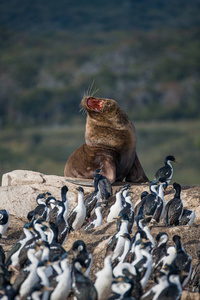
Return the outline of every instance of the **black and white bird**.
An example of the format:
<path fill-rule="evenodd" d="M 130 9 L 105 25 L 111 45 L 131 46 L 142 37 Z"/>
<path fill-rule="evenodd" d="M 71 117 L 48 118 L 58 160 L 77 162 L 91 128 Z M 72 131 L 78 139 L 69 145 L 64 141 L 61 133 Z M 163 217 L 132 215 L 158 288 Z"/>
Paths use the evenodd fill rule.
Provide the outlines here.
<path fill-rule="evenodd" d="M 76 258 L 72 263 L 72 292 L 74 296 L 75 296 L 77 300 L 89 300 L 87 299 L 93 300 L 97 300 L 98 298 L 97 291 L 92 280 L 84 274 L 84 269 L 85 271 L 86 266 L 84 262 L 81 258 Z"/>
<path fill-rule="evenodd" d="M 137 229 L 134 236 L 132 237 L 131 242 L 130 250 L 129 251 L 125 258 L 125 262 L 129 262 L 132 263 L 132 262 L 135 258 L 135 248 L 137 244 L 138 246 L 136 247 L 141 247 L 141 241 L 145 242 L 146 240 L 151 241 L 151 247 L 152 249 L 155 245 L 155 242 L 153 237 L 150 231 L 150 218 L 143 218 L 142 215 L 142 211 L 141 214 L 136 218 Z M 137 252 L 140 253 L 141 253 L 141 249 Z"/>
<path fill-rule="evenodd" d="M 141 284 L 141 274 L 138 269 L 138 268 L 129 263 L 121 263 L 120 268 L 118 266 L 115 268 L 113 273 L 115 277 L 111 286 L 111 288 L 114 293 L 109 299 L 131 299 L 140 300 L 143 293 L 143 290 Z M 143 265 L 144 262 L 145 264 L 146 259 L 142 259 L 141 264 L 139 267 Z M 125 284 L 123 284 L 123 281 L 130 284 L 129 287 Z M 121 283 L 117 284 L 118 280 L 119 279 Z M 117 267 L 118 267 L 118 268 L 117 272 L 116 270 Z M 124 278 L 123 280 L 121 279 Z"/>
<path fill-rule="evenodd" d="M 135 250 L 136 244 L 138 241 L 142 241 L 142 239 L 147 240 L 147 238 L 146 234 L 139 226 L 138 229 L 135 234 L 132 238 L 131 240 L 130 249 L 126 256 L 124 260 L 126 262 L 132 263 L 135 257 Z M 140 242 L 139 243 L 140 245 Z"/>
<path fill-rule="evenodd" d="M 39 260 L 44 262 L 45 266 L 43 271 L 45 272 L 43 284 L 45 285 L 48 286 L 49 285 L 49 281 L 47 285 L 47 281 L 46 277 L 48 277 L 52 275 L 53 273 L 53 268 L 51 267 L 49 258 L 50 256 L 50 247 L 48 242 L 44 241 L 40 241 L 36 243 L 36 247 L 37 245 L 40 249 L 40 253 Z"/>
<path fill-rule="evenodd" d="M 125 184 L 122 188 L 122 193 L 121 195 L 122 199 L 122 203 L 124 207 L 125 205 L 125 199 L 128 193 L 130 193 L 130 185 L 129 184 Z"/>
<path fill-rule="evenodd" d="M 122 254 L 116 258 L 115 259 L 112 263 L 112 267 L 114 268 L 117 264 L 117 266 L 122 263 L 123 263 L 126 256 L 130 249 L 131 242 L 131 238 L 129 234 L 130 233 L 125 233 L 120 237 L 123 237 L 125 241 L 124 244 L 124 248 Z"/>
<path fill-rule="evenodd" d="M 113 281 L 111 285 L 112 295 L 107 299 L 109 300 L 122 299 L 126 299 L 133 300 L 136 298 L 132 297 L 131 298 L 131 294 L 133 287 L 133 283 L 131 278 L 123 276 L 120 276 L 114 280 Z"/>
<path fill-rule="evenodd" d="M 124 200 L 124 206 L 122 210 L 121 209 L 120 213 L 128 215 L 129 220 L 128 227 L 129 234 L 133 233 L 132 232 L 133 227 L 135 219 L 134 210 L 134 209 L 131 196 L 132 194 L 131 192 L 127 192 L 125 197 Z"/>
<path fill-rule="evenodd" d="M 52 300 L 60 300 L 67 299 L 71 291 L 71 286 L 72 282 L 71 277 L 71 272 L 69 262 L 68 254 L 66 251 L 61 257 L 60 263 L 62 271 L 62 272 L 55 277 L 56 285 L 54 288 L 52 293 L 51 294 L 49 299 Z"/>
<path fill-rule="evenodd" d="M 134 206 L 134 210 L 135 218 L 137 218 L 139 211 L 144 201 L 144 198 L 150 193 L 147 191 L 143 191 L 141 194 L 140 199 L 136 202 Z"/>
<path fill-rule="evenodd" d="M 55 222 L 57 217 L 58 212 L 57 201 L 55 197 L 51 196 L 50 196 L 46 199 L 45 204 L 46 202 L 47 212 L 47 216 L 46 220 L 49 222 Z"/>
<path fill-rule="evenodd" d="M 173 246 L 169 246 L 171 247 L 168 247 L 166 251 L 166 255 L 163 256 L 157 263 L 156 265 L 155 263 L 154 270 L 160 271 L 159 270 L 163 271 L 162 270 L 167 266 L 170 266 L 174 260 L 176 256 L 176 248 Z"/>
<path fill-rule="evenodd" d="M 109 192 L 104 182 L 104 180 L 100 180 L 98 186 L 98 187 L 100 191 L 100 201 L 103 202 L 104 205 L 107 209 L 107 207 L 109 203 L 110 198 L 112 194 L 112 189 L 109 189 Z"/>
<path fill-rule="evenodd" d="M 18 295 L 19 293 L 20 299 L 27 299 L 34 285 L 38 283 L 39 279 L 36 271 L 39 261 L 36 256 L 36 254 L 39 248 L 39 246 L 34 245 L 33 247 L 29 248 L 27 252 L 27 256 L 30 262 L 29 264 L 29 268 L 23 269 L 22 267 L 21 269 L 12 286 Z"/>
<path fill-rule="evenodd" d="M 154 285 L 142 295 L 141 299 L 144 300 L 148 300 L 153 299 L 158 300 L 159 298 L 160 293 L 162 293 L 163 289 L 164 289 L 169 286 L 169 284 L 167 278 L 167 274 L 165 272 L 157 271 L 155 275 L 155 280 L 156 284 Z"/>
<path fill-rule="evenodd" d="M 157 269 L 156 271 L 155 267 L 162 258 L 163 257 L 167 254 L 167 250 L 168 234 L 164 232 L 159 232 L 156 237 L 156 241 L 157 243 L 154 248 L 153 248 L 151 253 L 152 253 L 153 262 L 152 267 L 152 273 L 157 272 Z"/>
<path fill-rule="evenodd" d="M 142 247 L 142 260 L 145 259 L 144 263 L 143 263 L 141 268 L 139 270 L 142 274 L 140 282 L 143 289 L 144 289 L 150 277 L 151 273 L 153 260 L 152 256 L 150 252 L 151 252 L 151 242 L 148 241 L 146 242 L 141 243 Z M 136 266 L 136 263 L 133 263 L 134 266 Z"/>
<path fill-rule="evenodd" d="M 161 181 L 158 186 L 158 203 L 156 213 L 154 215 L 154 221 L 155 219 L 156 223 L 159 223 L 160 222 L 163 216 L 165 209 L 165 205 L 164 192 L 166 189 L 168 185 L 167 182 L 163 182 Z"/>
<path fill-rule="evenodd" d="M 28 250 L 33 247 L 34 247 L 37 242 L 41 240 L 46 241 L 47 237 L 46 239 L 45 229 L 46 230 L 49 228 L 43 223 L 43 219 L 38 219 L 38 220 L 33 222 L 33 228 L 35 232 L 35 235 L 31 238 L 27 240 L 25 244 L 22 248 L 19 254 L 19 267 L 20 269 L 23 268 L 29 264 L 29 260 L 27 256 Z"/>
<path fill-rule="evenodd" d="M 186 285 L 190 278 L 192 269 L 192 259 L 190 255 L 186 253 L 183 246 L 181 242 L 181 237 L 178 235 L 174 235 L 173 238 L 173 240 L 175 244 L 176 252 L 177 252 L 175 258 L 172 263 L 172 265 L 173 265 L 179 269 L 180 271 L 184 271 L 185 273 L 184 275 L 180 274 L 180 278 L 181 284 L 183 287 Z"/>
<path fill-rule="evenodd" d="M 105 176 L 101 174 L 101 169 L 97 169 L 99 170 L 95 170 L 97 171 L 94 173 L 99 175 L 95 178 L 94 179 L 94 186 L 96 186 L 95 181 L 96 179 L 98 183 L 101 190 L 101 192 L 106 191 L 107 191 L 108 195 L 106 196 L 112 196 L 113 192 L 112 190 L 112 186 L 110 182 Z"/>
<path fill-rule="evenodd" d="M 47 273 L 46 270 L 51 266 L 51 262 L 48 260 L 40 260 L 36 269 L 37 274 L 39 278 L 41 284 L 48 288 L 48 289 L 45 290 L 42 296 L 42 299 L 45 300 L 49 300 L 50 290 L 49 291 L 50 285 L 49 279 L 48 275 L 45 274 Z"/>
<path fill-rule="evenodd" d="M 47 212 L 48 210 L 46 204 L 46 200 L 48 196 L 50 196 L 52 195 L 48 192 L 44 193 L 40 193 L 36 198 L 36 201 L 37 205 L 34 210 L 30 211 L 27 215 L 27 218 L 30 223 L 33 219 L 37 219 L 39 217 L 43 217 L 41 218 L 47 219 Z"/>
<path fill-rule="evenodd" d="M 44 285 L 49 287 L 50 283 L 49 285 L 49 279 L 46 273 L 46 269 L 50 266 L 51 266 L 51 262 L 47 259 L 43 259 L 43 257 L 42 257 L 39 262 L 37 266 L 37 270 L 36 270 L 38 277 L 39 275 L 40 282 Z M 43 247 L 45 243 L 41 246 Z"/>
<path fill-rule="evenodd" d="M 193 222 L 194 224 L 195 216 L 195 211 L 191 209 L 183 209 L 183 212 L 181 217 L 179 221 L 179 225 L 183 225 L 192 226 Z"/>
<path fill-rule="evenodd" d="M 130 273 L 136 275 L 137 273 L 137 269 L 139 272 L 139 268 L 141 268 L 146 261 L 146 257 L 145 259 L 142 258 L 144 258 L 142 254 L 142 243 L 146 242 L 148 240 L 143 240 L 141 239 L 137 241 L 135 246 L 135 250 L 132 257 L 130 259 L 130 252 L 128 253 L 129 259 L 124 260 L 124 262 L 122 262 L 118 263 L 116 267 L 113 269 L 113 273 L 114 277 L 123 276 L 124 274 L 124 269 L 128 270 Z"/>
<path fill-rule="evenodd" d="M 142 201 L 141 206 L 139 210 L 138 215 L 140 215 L 142 210 L 142 212 L 143 217 L 146 216 L 151 217 L 153 220 L 156 213 L 158 206 L 158 194 L 157 187 L 159 183 L 158 181 L 154 181 L 150 183 L 150 188 L 149 186 L 150 192 L 150 193 L 145 196 Z"/>
<path fill-rule="evenodd" d="M 175 194 L 173 199 L 172 199 L 166 204 L 164 216 L 166 226 L 170 226 L 175 225 L 175 226 L 179 225 L 179 222 L 182 216 L 183 212 L 183 205 L 180 194 L 181 194 L 181 186 L 177 183 L 173 183 L 173 186 L 175 190 Z"/>
<path fill-rule="evenodd" d="M 65 208 L 64 214 L 63 216 L 66 221 L 67 217 L 69 210 L 69 203 L 67 195 L 68 191 L 68 188 L 65 184 L 61 189 L 61 200 L 64 204 Z"/>
<path fill-rule="evenodd" d="M 52 269 L 53 267 L 53 271 L 54 275 L 50 278 L 51 284 L 52 285 L 53 285 L 55 286 L 56 284 L 55 285 L 53 283 L 54 280 L 55 282 L 55 278 L 56 276 L 61 274 L 62 273 L 62 269 L 60 264 L 61 260 L 61 258 L 62 254 L 57 254 L 59 255 L 55 255 L 51 258 L 50 258 Z"/>
<path fill-rule="evenodd" d="M 104 258 L 104 266 L 102 269 L 95 273 L 96 279 L 94 284 L 97 291 L 98 296 L 98 300 L 101 300 L 108 299 L 109 296 L 111 292 L 111 284 L 113 280 L 113 274 L 111 262 L 111 255 L 109 255 Z"/>
<path fill-rule="evenodd" d="M 155 245 L 155 241 L 151 233 L 151 229 L 153 226 L 151 220 L 151 215 L 150 217 L 148 216 L 143 217 L 143 212 L 140 213 L 137 219 L 137 226 L 138 228 L 136 234 L 139 232 L 139 233 L 143 232 L 142 238 L 143 236 L 151 242 L 151 247 L 152 249 Z"/>
<path fill-rule="evenodd" d="M 132 283 L 131 297 L 136 300 L 140 300 L 143 294 L 143 290 L 140 282 L 141 278 L 141 274 L 136 267 L 136 274 L 133 274 L 131 273 L 126 269 L 123 270 L 124 275 L 130 279 L 131 279 Z"/>
<path fill-rule="evenodd" d="M 64 253 L 65 255 L 66 251 L 60 243 L 58 239 L 59 230 L 57 225 L 54 223 L 50 222 L 49 225 L 49 231 L 53 232 L 52 233 L 52 237 L 50 241 L 48 241 L 49 243 L 49 251 L 50 249 L 49 258 L 51 262 L 55 256 L 59 256 L 60 258 Z"/>
<path fill-rule="evenodd" d="M 57 217 L 54 223 L 57 225 L 58 231 L 58 242 L 62 245 L 63 245 L 67 238 L 69 231 L 69 227 L 68 223 L 64 217 L 65 211 L 65 206 L 63 202 L 58 200 L 57 201 L 56 205 L 58 209 Z"/>
<path fill-rule="evenodd" d="M 165 165 L 157 170 L 155 174 L 155 180 L 159 180 L 162 179 L 162 180 L 167 182 L 169 184 L 171 179 L 173 175 L 173 168 L 171 162 L 176 162 L 175 157 L 171 155 L 170 155 L 166 157 L 164 161 Z"/>
<path fill-rule="evenodd" d="M 96 218 L 87 225 L 84 229 L 84 231 L 90 230 L 98 227 L 99 226 L 103 225 L 102 224 L 103 217 L 101 212 L 102 208 L 103 204 L 104 206 L 103 202 L 97 202 L 96 206 L 95 207 L 95 212 Z"/>
<path fill-rule="evenodd" d="M 110 210 L 107 217 L 107 222 L 109 222 L 109 223 L 113 221 L 114 221 L 115 218 L 117 218 L 120 212 L 123 208 L 122 199 L 122 195 L 121 195 L 123 190 L 121 190 L 117 192 L 115 197 L 116 197 L 115 203 L 110 207 Z"/>
<path fill-rule="evenodd" d="M 122 221 L 118 232 L 113 235 L 109 241 L 107 245 L 106 252 L 106 256 L 111 253 L 112 253 L 112 261 L 114 261 L 117 257 L 121 256 L 124 250 L 125 242 L 125 240 L 123 236 L 124 234 L 128 234 L 128 222 L 129 220 L 127 215 L 121 215 L 120 217 Z"/>
<path fill-rule="evenodd" d="M 72 251 L 74 255 L 74 259 L 81 259 L 81 261 L 83 261 L 85 266 L 84 275 L 89 276 L 92 265 L 92 254 L 87 250 L 85 242 L 82 240 L 78 240 L 73 243 L 71 250 Z"/>
<path fill-rule="evenodd" d="M 78 193 L 78 202 L 76 206 L 76 207 L 73 208 L 68 217 L 67 220 L 69 227 L 69 232 L 79 230 L 82 226 L 86 217 L 86 209 L 84 201 L 84 191 L 82 187 L 78 187 L 77 189 Z"/>
<path fill-rule="evenodd" d="M 112 189 L 111 185 L 107 179 L 106 177 L 101 174 L 101 169 L 97 169 L 94 174 L 94 191 L 87 196 L 84 201 L 86 209 L 86 220 L 87 218 L 90 222 L 90 218 L 97 203 L 98 202 L 105 201 L 103 202 L 108 202 L 108 199 L 112 193 Z"/>
<path fill-rule="evenodd" d="M 90 222 L 91 220 L 91 215 L 93 215 L 93 212 L 98 201 L 99 203 L 101 199 L 101 193 L 99 188 L 97 186 L 97 189 L 96 189 L 85 198 L 84 202 L 86 209 L 86 220 Z"/>
<path fill-rule="evenodd" d="M 161 271 L 157 272 L 156 280 L 156 284 L 151 288 L 143 295 L 141 299 L 143 300 L 156 299 L 154 300 L 165 299 L 173 300 L 177 299 L 181 299 L 182 292 L 182 288 L 180 280 L 180 270 L 176 268 L 177 269 L 170 267 L 172 266 L 168 266 L 166 267 L 170 269 L 168 270 L 167 271 L 167 275 L 166 273 Z"/>
<path fill-rule="evenodd" d="M 138 271 L 139 272 L 136 266 L 133 265 L 133 263 L 123 262 L 119 264 L 113 269 L 113 274 L 114 278 L 118 278 L 120 276 L 124 276 L 124 270 L 128 271 L 129 273 L 133 275 L 137 275 Z M 140 268 L 140 266 L 146 261 L 145 259 L 141 261 L 141 265 L 140 263 L 138 264 Z M 140 278 L 139 281 L 141 278 L 140 276 Z"/>
<path fill-rule="evenodd" d="M 134 248 L 133 253 L 134 251 L 134 256 L 131 262 L 129 259 L 129 261 L 134 265 L 138 265 L 139 261 L 141 261 L 143 257 L 142 252 L 143 244 L 148 241 L 147 240 L 146 238 L 139 238 L 141 239 L 137 239 L 134 244 Z"/>
<path fill-rule="evenodd" d="M 7 209 L 1 209 L 0 212 L 0 233 L 2 237 L 7 230 L 9 225 L 10 220 L 9 213 L 9 211 Z"/>
<path fill-rule="evenodd" d="M 26 222 L 23 228 L 24 237 L 20 239 L 7 251 L 5 263 L 7 267 L 9 267 L 10 270 L 16 271 L 16 267 L 17 269 L 19 265 L 19 256 L 22 249 L 26 243 L 28 241 L 32 238 L 34 237 L 33 228 L 33 224 L 28 222 L 27 224 Z"/>

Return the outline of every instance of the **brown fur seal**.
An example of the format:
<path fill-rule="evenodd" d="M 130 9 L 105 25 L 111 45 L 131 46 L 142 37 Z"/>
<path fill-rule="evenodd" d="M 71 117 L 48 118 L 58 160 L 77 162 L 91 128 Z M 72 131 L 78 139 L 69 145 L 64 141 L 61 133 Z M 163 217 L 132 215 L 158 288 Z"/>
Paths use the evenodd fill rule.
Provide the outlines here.
<path fill-rule="evenodd" d="M 136 134 L 135 127 L 124 112 L 114 100 L 94 97 L 84 97 L 81 102 L 82 107 L 87 111 L 87 118 L 85 136 L 85 143 L 73 152 L 65 165 L 64 176 L 69 177 L 93 179 L 95 170 L 101 168 L 101 173 L 112 183 L 125 179 L 127 181 L 137 183 L 149 181 L 143 170 L 136 153 Z"/>

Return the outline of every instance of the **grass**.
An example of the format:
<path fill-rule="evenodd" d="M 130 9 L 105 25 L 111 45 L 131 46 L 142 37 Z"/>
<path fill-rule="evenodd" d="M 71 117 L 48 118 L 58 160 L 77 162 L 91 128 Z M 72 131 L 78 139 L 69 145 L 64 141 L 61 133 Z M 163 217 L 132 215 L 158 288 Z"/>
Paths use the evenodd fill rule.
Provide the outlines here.
<path fill-rule="evenodd" d="M 138 135 L 138 151 L 140 159 L 144 167 L 146 172 L 150 179 L 153 179 L 156 170 L 164 164 L 164 158 L 168 155 L 174 155 L 178 163 L 173 165 L 174 167 L 174 171 L 173 180 L 186 185 L 199 185 L 200 179 L 200 170 L 199 172 L 200 157 L 199 153 L 200 149 L 200 140 L 199 135 L 200 125 L 199 121 L 184 121 L 180 122 L 154 122 L 146 124 L 140 123 L 136 124 Z"/>
<path fill-rule="evenodd" d="M 68 158 L 73 151 L 84 142 L 85 123 L 76 122 L 76 125 L 71 126 L 40 128 L 33 128 L 17 130 L 2 130 L 0 133 L 0 176 L 7 172 L 17 169 L 31 170 L 40 172 L 46 174 L 53 174 L 62 176 L 65 164 Z M 170 155 L 174 155 L 178 163 L 174 165 L 174 174 L 172 180 L 184 185 L 199 185 L 200 179 L 200 173 L 199 169 L 200 161 L 200 138 L 199 134 L 200 130 L 200 121 L 182 121 L 180 122 L 152 122 L 148 123 L 140 122 L 134 122 L 137 131 L 138 141 L 137 152 L 144 169 L 150 179 L 153 179 L 156 170 L 163 165 L 165 156 Z"/>

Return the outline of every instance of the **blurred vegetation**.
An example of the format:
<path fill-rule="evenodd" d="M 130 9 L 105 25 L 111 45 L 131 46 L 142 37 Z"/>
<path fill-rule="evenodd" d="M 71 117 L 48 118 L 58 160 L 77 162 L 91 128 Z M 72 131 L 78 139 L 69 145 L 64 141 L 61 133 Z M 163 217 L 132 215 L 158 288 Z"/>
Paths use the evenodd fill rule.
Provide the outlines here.
<path fill-rule="evenodd" d="M 200 118 L 200 103 L 199 99 L 200 89 L 199 73 L 200 69 L 200 0 L 112 0 L 108 1 L 102 0 L 91 1 L 87 0 L 62 0 L 58 1 L 52 0 L 10 0 L 0 2 L 0 154 L 0 173 L 17 168 L 33 169 L 46 173 L 63 174 L 63 165 L 70 154 L 84 139 L 83 118 L 79 112 L 81 99 L 84 94 L 90 94 L 96 90 L 95 96 L 115 99 L 135 123 L 139 124 L 139 140 L 149 143 L 138 147 L 149 174 L 152 174 L 156 163 L 160 165 L 164 156 L 170 153 L 179 155 L 178 148 L 188 168 L 188 176 L 192 179 L 184 178 L 185 171 L 180 173 L 183 182 L 198 183 L 195 165 L 189 151 L 193 148 L 195 160 L 199 147 L 199 137 L 190 137 L 187 129 L 188 142 L 192 139 L 192 146 L 184 143 L 183 132 L 180 126 L 186 124 L 197 125 Z M 143 148 L 155 149 L 148 159 L 148 153 L 143 154 Z M 160 142 L 167 136 L 168 143 Z M 188 152 L 188 157 L 183 156 L 183 150 Z M 170 127 L 169 119 L 175 126 Z M 159 126 L 166 123 L 168 127 Z M 195 126 L 192 130 L 196 132 Z"/>
<path fill-rule="evenodd" d="M 0 166 L 0 176 L 7 172 L 17 169 L 21 169 L 37 171 L 46 174 L 54 174 L 63 176 L 65 163 L 72 152 L 84 142 L 85 123 L 77 123 L 72 126 L 53 127 L 49 128 L 45 127 L 24 129 L 17 130 L 9 129 L 0 132 L 0 155 L 1 159 Z M 200 179 L 200 174 L 198 166 L 200 165 L 200 138 L 199 134 L 200 130 L 200 122 L 196 121 L 166 122 L 157 122 L 136 122 L 135 125 L 137 131 L 138 141 L 138 145 L 137 150 L 139 158 L 150 180 L 153 180 L 156 170 L 160 167 L 164 165 L 164 158 L 168 155 L 174 155 L 178 163 L 174 164 L 174 169 L 173 182 L 176 181 L 184 185 L 199 185 Z"/>
<path fill-rule="evenodd" d="M 129 114 L 135 120 L 192 119 L 200 117 L 199 89 L 200 53 L 199 27 L 200 15 L 200 1 L 173 0 L 113 0 L 109 1 L 99 0 L 94 2 L 86 0 L 69 1 L 61 0 L 57 3 L 53 0 L 36 1 L 18 0 L 0 1 L 0 85 L 0 128 L 31 126 L 40 125 L 57 125 L 70 124 L 78 114 L 80 100 L 95 79 L 94 87 L 99 90 L 95 95 L 115 99 Z"/>

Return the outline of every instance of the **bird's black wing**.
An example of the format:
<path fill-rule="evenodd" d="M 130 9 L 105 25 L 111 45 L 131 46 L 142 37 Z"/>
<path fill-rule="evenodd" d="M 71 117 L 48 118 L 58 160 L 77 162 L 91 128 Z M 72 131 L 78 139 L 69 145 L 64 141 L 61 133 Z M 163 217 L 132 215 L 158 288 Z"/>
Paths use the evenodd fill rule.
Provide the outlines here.
<path fill-rule="evenodd" d="M 21 243 L 19 241 L 15 244 L 14 244 L 12 248 L 7 252 L 6 257 L 5 264 L 8 265 L 12 262 L 10 260 L 12 256 L 12 255 L 17 252 L 20 248 L 21 247 Z"/>
<path fill-rule="evenodd" d="M 174 299 L 179 300 L 181 299 L 181 295 L 182 293 L 180 292 L 175 284 L 172 284 L 168 286 L 164 289 L 162 291 L 159 295 L 159 298 L 157 299 L 167 300 Z"/>
<path fill-rule="evenodd" d="M 76 217 L 77 213 L 75 210 L 75 207 L 70 213 L 67 219 L 68 224 L 69 228 L 69 233 L 72 229 L 72 225 Z"/>
<path fill-rule="evenodd" d="M 164 181 L 170 177 L 171 173 L 171 168 L 167 165 L 164 166 L 157 170 L 156 175 L 155 173 L 155 178 L 156 180 L 160 180 L 162 178 Z"/>
<path fill-rule="evenodd" d="M 107 245 L 105 257 L 106 256 L 108 255 L 108 253 L 113 252 L 116 246 L 118 239 L 116 236 L 116 233 L 109 241 Z"/>

